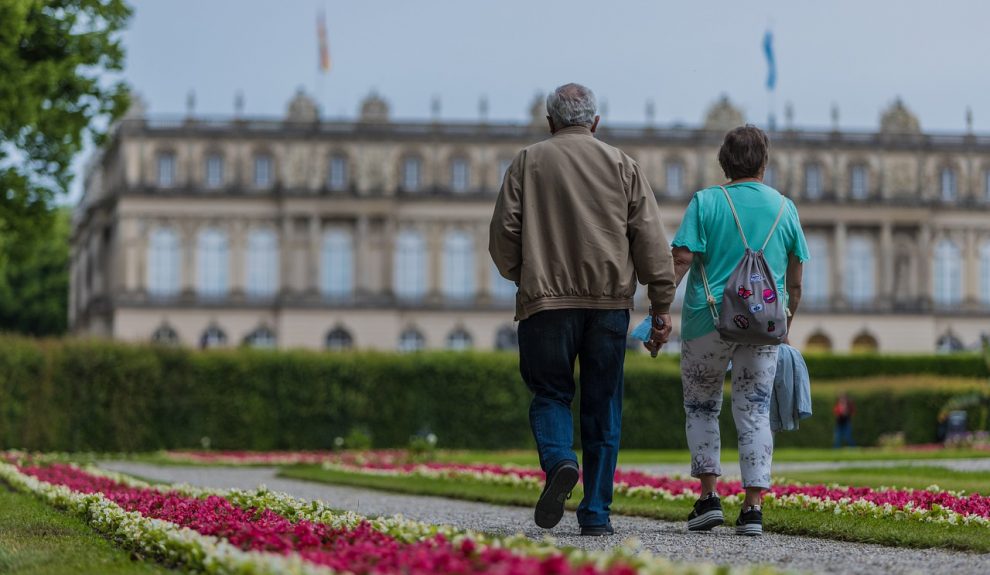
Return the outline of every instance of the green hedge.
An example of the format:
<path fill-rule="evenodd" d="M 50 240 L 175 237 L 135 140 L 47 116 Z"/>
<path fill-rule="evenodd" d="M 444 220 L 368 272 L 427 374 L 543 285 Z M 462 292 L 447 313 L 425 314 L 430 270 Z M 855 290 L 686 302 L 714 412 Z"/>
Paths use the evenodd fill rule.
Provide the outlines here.
<path fill-rule="evenodd" d="M 239 350 L 204 352 L 88 340 L 41 341 L 0 336 L 0 446 L 45 450 L 144 451 L 157 449 L 198 447 L 205 436 L 216 449 L 325 449 L 354 429 L 368 429 L 376 447 L 405 446 L 410 435 L 428 430 L 438 435 L 442 448 L 524 448 L 532 444 L 528 421 L 529 394 L 518 375 L 516 356 L 501 353 L 341 354 Z M 629 448 L 679 448 L 684 446 L 683 414 L 677 358 L 651 359 L 633 355 L 626 366 L 623 446 Z M 924 389 L 915 391 L 871 389 L 852 394 L 858 406 L 855 433 L 860 444 L 873 444 L 881 433 L 904 430 L 910 442 L 934 441 L 936 413 L 955 392 Z M 833 358 L 828 361 L 808 360 L 815 378 L 906 373 L 937 373 L 983 375 L 982 360 L 974 356 L 958 358 L 924 357 Z M 830 445 L 832 392 L 825 390 L 815 393 L 815 417 L 805 422 L 800 432 L 779 435 L 780 445 L 823 446 Z M 735 442 L 727 396 L 723 417 L 725 446 Z"/>

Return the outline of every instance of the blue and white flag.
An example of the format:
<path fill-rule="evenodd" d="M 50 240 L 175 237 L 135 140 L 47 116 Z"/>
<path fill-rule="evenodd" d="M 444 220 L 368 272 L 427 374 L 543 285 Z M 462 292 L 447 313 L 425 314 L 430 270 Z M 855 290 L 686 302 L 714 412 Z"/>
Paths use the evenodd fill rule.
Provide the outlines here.
<path fill-rule="evenodd" d="M 768 66 L 767 85 L 767 90 L 774 90 L 776 83 L 776 70 L 775 59 L 773 49 L 773 41 L 772 32 L 768 29 L 765 34 L 763 41 L 763 48 L 767 61 Z"/>

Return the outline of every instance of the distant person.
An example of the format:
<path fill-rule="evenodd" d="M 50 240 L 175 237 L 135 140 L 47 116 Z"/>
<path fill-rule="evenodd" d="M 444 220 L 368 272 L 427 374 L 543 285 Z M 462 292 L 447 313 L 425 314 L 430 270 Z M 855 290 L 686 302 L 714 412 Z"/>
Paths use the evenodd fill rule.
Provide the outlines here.
<path fill-rule="evenodd" d="M 855 412 L 855 405 L 845 392 L 839 394 L 833 409 L 833 414 L 835 418 L 835 423 L 833 447 L 838 449 L 844 445 L 851 447 L 855 446 L 852 433 L 852 418 Z"/>
<path fill-rule="evenodd" d="M 682 311 L 682 346 L 681 365 L 687 439 L 691 454 L 691 475 L 701 480 L 701 495 L 688 519 L 688 530 L 705 532 L 725 522 L 716 486 L 721 473 L 719 415 L 722 406 L 725 375 L 730 362 L 732 367 L 732 412 L 738 434 L 739 460 L 746 497 L 735 530 L 742 535 L 762 535 L 762 494 L 770 487 L 773 444 L 769 418 L 769 407 L 777 364 L 779 345 L 757 345 L 726 342 L 716 327 L 726 285 L 741 261 L 751 239 L 753 251 L 762 247 L 772 278 L 756 273 L 746 278 L 748 284 L 730 293 L 734 306 L 744 309 L 731 319 L 739 329 L 766 329 L 765 340 L 775 339 L 771 333 L 783 327 L 771 321 L 764 325 L 750 324 L 764 308 L 785 297 L 788 329 L 800 302 L 803 264 L 810 256 L 794 202 L 762 182 L 769 157 L 769 138 L 764 131 L 749 125 L 727 132 L 717 158 L 729 182 L 696 192 L 688 207 L 672 246 L 677 283 L 687 277 L 688 284 Z"/>
<path fill-rule="evenodd" d="M 638 281 L 647 285 L 656 327 L 650 335 L 657 346 L 665 344 L 670 333 L 669 308 L 674 297 L 673 267 L 656 199 L 638 164 L 623 152 L 594 138 L 599 121 L 595 97 L 591 90 L 578 84 L 565 84 L 547 96 L 548 126 L 553 137 L 521 150 L 505 174 L 490 227 L 490 253 L 502 276 L 518 284 L 516 311 L 521 376 L 533 394 L 529 415 L 546 483 L 535 509 L 536 525 L 552 529 L 562 518 L 565 502 L 580 476 L 574 447 L 571 404 L 575 394 L 574 361 L 580 364 L 580 419 L 584 496 L 576 512 L 582 535 L 611 535 L 610 508 L 620 435 L 624 364 L 629 318 Z"/>

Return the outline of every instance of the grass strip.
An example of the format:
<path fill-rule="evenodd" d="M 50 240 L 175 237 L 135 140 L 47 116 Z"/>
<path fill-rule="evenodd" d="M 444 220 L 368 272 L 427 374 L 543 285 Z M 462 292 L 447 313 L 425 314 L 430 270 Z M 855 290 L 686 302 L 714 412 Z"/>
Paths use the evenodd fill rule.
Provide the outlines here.
<path fill-rule="evenodd" d="M 765 529 L 770 532 L 817 537 L 846 541 L 872 543 L 898 547 L 929 548 L 937 547 L 980 552 L 990 552 L 990 539 L 984 526 L 954 526 L 841 515 L 802 510 L 773 508 L 767 510 L 764 520 Z M 318 466 L 294 466 L 281 469 L 280 477 L 417 495 L 428 495 L 505 505 L 534 506 L 539 495 L 538 491 L 504 485 L 494 485 L 468 479 L 437 479 L 414 476 L 381 476 L 322 469 Z M 685 521 L 692 503 L 685 501 L 648 500 L 616 494 L 612 507 L 614 514 L 646 517 L 669 521 Z M 727 521 L 733 521 L 740 511 L 738 506 L 724 502 Z M 582 493 L 579 485 L 567 505 L 573 511 L 581 499 Z"/>
<path fill-rule="evenodd" d="M 79 518 L 58 511 L 30 495 L 11 491 L 5 483 L 0 483 L 0 568 L 0 573 L 15 575 L 78 575 L 82 573 L 98 573 L 108 575 L 174 574 L 179 572 L 164 567 L 118 548 L 95 532 Z"/>
<path fill-rule="evenodd" d="M 990 472 L 982 471 L 957 471 L 935 466 L 895 466 L 889 467 L 848 468 L 837 470 L 793 471 L 780 473 L 782 480 L 796 482 L 853 485 L 876 488 L 883 487 L 891 487 L 915 489 L 924 489 L 934 484 L 942 489 L 954 491 L 964 491 L 968 494 L 990 495 Z"/>

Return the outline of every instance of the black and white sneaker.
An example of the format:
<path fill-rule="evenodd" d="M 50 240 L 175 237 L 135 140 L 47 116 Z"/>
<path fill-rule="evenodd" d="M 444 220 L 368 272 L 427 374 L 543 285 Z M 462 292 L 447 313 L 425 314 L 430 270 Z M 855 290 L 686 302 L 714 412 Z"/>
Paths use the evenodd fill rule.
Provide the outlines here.
<path fill-rule="evenodd" d="M 706 496 L 699 499 L 695 502 L 693 511 L 689 514 L 688 521 L 688 531 L 708 531 L 716 527 L 724 524 L 724 515 L 720 500 L 717 494 L 711 493 Z"/>
<path fill-rule="evenodd" d="M 547 474 L 546 482 L 535 509 L 535 522 L 540 528 L 549 529 L 558 524 L 564 513 L 565 501 L 570 498 L 571 492 L 579 478 L 579 470 L 577 464 L 571 461 L 563 461 Z"/>
<path fill-rule="evenodd" d="M 742 510 L 739 517 L 736 522 L 736 535 L 759 536 L 763 534 L 762 516 L 762 512 L 760 507 L 751 506 Z"/>

